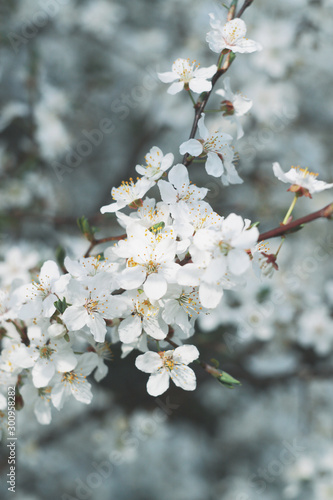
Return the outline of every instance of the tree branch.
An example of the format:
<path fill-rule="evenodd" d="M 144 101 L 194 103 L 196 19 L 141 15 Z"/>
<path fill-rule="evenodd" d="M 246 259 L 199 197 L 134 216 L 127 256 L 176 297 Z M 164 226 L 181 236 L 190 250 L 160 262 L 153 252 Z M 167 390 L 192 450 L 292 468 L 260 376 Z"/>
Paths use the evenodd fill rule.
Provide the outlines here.
<path fill-rule="evenodd" d="M 322 218 L 331 218 L 333 215 L 333 203 L 332 203 L 319 210 L 301 218 L 295 220 L 287 224 L 283 224 L 276 228 L 260 234 L 257 242 L 276 237 L 283 236 L 287 234 L 295 231 L 305 224 L 317 219 Z"/>
<path fill-rule="evenodd" d="M 237 18 L 241 17 L 245 10 L 252 4 L 254 0 L 245 0 L 243 5 L 239 11 L 238 12 L 236 16 Z"/>
<path fill-rule="evenodd" d="M 105 243 L 111 241 L 118 241 L 127 237 L 127 235 L 125 234 L 121 234 L 123 235 L 109 237 L 98 239 L 94 239 L 91 243 L 88 249 L 84 255 L 85 258 L 89 257 L 91 252 L 94 247 L 100 244 Z"/>

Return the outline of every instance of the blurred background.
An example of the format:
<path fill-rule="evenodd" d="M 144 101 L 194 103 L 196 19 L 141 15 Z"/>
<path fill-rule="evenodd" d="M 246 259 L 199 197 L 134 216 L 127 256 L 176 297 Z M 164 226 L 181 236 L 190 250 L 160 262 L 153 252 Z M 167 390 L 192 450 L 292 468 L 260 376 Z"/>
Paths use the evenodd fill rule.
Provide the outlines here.
<path fill-rule="evenodd" d="M 205 360 L 218 359 L 221 367 L 243 382 L 241 387 L 230 391 L 197 369 L 198 390 L 190 394 L 173 387 L 159 399 L 146 395 L 146 376 L 134 367 L 135 354 L 122 361 L 116 345 L 108 377 L 95 387 L 91 406 L 69 403 L 61 413 L 54 411 L 51 425 L 41 427 L 27 406 L 18 414 L 19 462 L 17 481 L 19 500 L 69 499 L 130 500 L 230 500 L 333 499 L 333 358 L 333 230 L 329 221 L 316 221 L 288 239 L 280 253 L 279 270 L 271 280 L 261 281 L 254 276 L 242 291 L 225 293 L 220 309 L 200 322 L 194 340 Z M 81 237 L 75 220 L 84 214 L 98 230 L 97 238 L 117 233 L 114 215 L 100 215 L 99 207 L 110 203 L 110 189 L 135 174 L 135 164 L 144 163 L 144 156 L 154 144 L 180 161 L 179 144 L 188 138 L 194 112 L 186 94 L 169 95 L 155 73 L 169 70 L 176 57 L 195 59 L 205 68 L 217 61 L 204 39 L 210 28 L 208 12 L 218 12 L 221 3 L 202 0 L 136 0 L 15 0 L 1 3 L 0 92 L 0 284 L 5 288 L 16 278 L 29 281 L 29 270 L 54 257 L 59 246 L 71 257 L 81 257 L 89 246 Z M 210 189 L 207 199 L 222 216 L 233 212 L 260 222 L 261 231 L 277 226 L 284 217 L 292 196 L 272 174 L 272 162 L 277 160 L 285 171 L 292 165 L 307 167 L 328 182 L 333 182 L 332 161 L 333 77 L 332 50 L 333 0 L 302 0 L 271 2 L 256 0 L 244 15 L 250 37 L 264 46 L 262 53 L 238 55 L 228 73 L 233 91 L 240 91 L 255 102 L 244 122 L 245 136 L 235 145 L 239 156 L 238 170 L 245 184 L 224 189 L 219 180 L 207 176 L 200 164 L 191 165 L 191 180 Z M 300 199 L 295 210 L 295 217 L 315 211 L 333 200 L 329 190 L 309 199 Z M 232 124 L 213 113 L 207 125 L 235 134 Z M 5 458 L 0 470 L 3 493 L 7 495 Z M 213 96 L 209 108 L 219 105 L 219 96 Z M 272 251 L 280 242 L 272 241 Z"/>

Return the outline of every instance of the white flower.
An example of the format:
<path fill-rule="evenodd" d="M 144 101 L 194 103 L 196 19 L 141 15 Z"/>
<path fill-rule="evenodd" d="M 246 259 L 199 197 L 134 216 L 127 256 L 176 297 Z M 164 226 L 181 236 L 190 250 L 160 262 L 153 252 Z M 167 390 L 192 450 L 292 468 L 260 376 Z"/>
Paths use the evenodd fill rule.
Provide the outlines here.
<path fill-rule="evenodd" d="M 223 49 L 228 49 L 235 53 L 250 53 L 262 50 L 262 46 L 258 43 L 252 40 L 245 38 L 246 32 L 247 31 L 245 22 L 241 18 L 236 18 L 224 24 L 221 20 L 215 18 L 215 14 L 210 14 L 211 21 L 210 22 L 213 30 L 208 33 L 206 39 L 212 52 L 220 53 Z"/>
<path fill-rule="evenodd" d="M 139 224 L 133 224 L 127 228 L 128 240 L 119 242 L 114 248 L 114 253 L 120 257 L 127 258 L 127 268 L 118 275 L 118 282 L 121 287 L 127 290 L 132 290 L 142 286 L 149 300 L 157 300 L 163 296 L 166 292 L 168 283 L 175 282 L 175 276 L 179 266 L 174 261 L 177 249 L 176 237 L 172 228 L 166 228 L 161 232 L 156 234 Z"/>
<path fill-rule="evenodd" d="M 252 259 L 252 264 L 254 272 L 258 278 L 265 277 L 271 278 L 274 274 L 275 270 L 278 270 L 278 266 L 276 262 L 276 255 L 271 253 L 267 243 L 262 241 L 258 243 L 252 251 L 253 261 Z"/>
<path fill-rule="evenodd" d="M 138 356 L 135 363 L 137 368 L 142 371 L 147 373 L 151 373 L 147 385 L 147 390 L 150 395 L 154 396 L 158 396 L 162 394 L 168 389 L 170 377 L 175 384 L 185 390 L 192 391 L 196 389 L 196 380 L 195 373 L 187 365 L 199 357 L 199 353 L 196 347 L 192 345 L 185 345 L 172 350 L 166 351 L 162 351 L 158 353 L 150 351 Z"/>
<path fill-rule="evenodd" d="M 208 174 L 217 177 L 221 176 L 222 183 L 228 186 L 228 182 L 234 184 L 243 182 L 241 178 L 239 177 L 233 164 L 234 154 L 233 149 L 229 146 L 229 142 L 233 139 L 231 135 L 216 131 L 212 134 L 210 134 L 204 122 L 205 115 L 203 112 L 198 124 L 199 133 L 202 139 L 191 139 L 181 144 L 179 150 L 181 154 L 189 153 L 191 155 L 195 157 L 207 155 L 207 159 L 205 164 L 205 168 Z"/>
<path fill-rule="evenodd" d="M 21 295 L 21 303 L 23 303 L 18 313 L 18 317 L 23 320 L 40 316 L 51 317 L 56 310 L 54 303 L 57 299 L 57 294 L 62 292 L 65 288 L 70 278 L 70 275 L 66 275 L 60 276 L 59 268 L 55 262 L 48 260 L 43 265 L 39 277 L 39 283 L 34 281 L 29 285 L 21 287 L 16 291 L 18 296 Z"/>
<path fill-rule="evenodd" d="M 158 73 L 159 79 L 164 83 L 169 83 L 174 82 L 168 89 L 167 93 L 175 94 L 187 87 L 195 93 L 201 93 L 206 91 L 210 91 L 212 87 L 212 83 L 206 80 L 213 77 L 217 70 L 217 66 L 213 65 L 207 68 L 203 68 L 199 69 L 199 65 L 195 65 L 196 60 L 191 63 L 189 59 L 178 58 L 172 66 L 172 72 Z M 177 80 L 177 82 L 173 81 Z"/>
<path fill-rule="evenodd" d="M 146 166 L 140 165 L 136 165 L 136 171 L 141 175 L 148 179 L 155 181 L 159 179 L 163 174 L 167 170 L 171 167 L 175 156 L 171 153 L 164 155 L 159 147 L 154 146 L 145 157 L 146 162 Z"/>
<path fill-rule="evenodd" d="M 22 248 L 18 247 L 13 247 L 8 250 L 5 254 L 5 260 L 2 262 L 0 262 L 0 279 L 3 285 L 6 286 L 10 285 L 14 280 L 22 280 L 23 283 L 31 280 L 29 270 L 33 268 L 37 265 L 39 259 L 37 252 Z"/>
<path fill-rule="evenodd" d="M 40 388 L 36 388 L 29 379 L 25 381 L 23 386 L 20 389 L 20 393 L 22 396 L 25 404 L 34 405 L 34 413 L 36 417 L 38 422 L 42 425 L 46 425 L 50 424 L 52 416 L 51 413 L 51 393 L 52 387 L 50 386 Z"/>
<path fill-rule="evenodd" d="M 223 218 L 213 211 L 210 205 L 204 201 L 201 202 L 195 205 L 184 203 L 182 201 L 170 207 L 174 219 L 173 224 L 174 229 L 180 239 L 190 238 L 197 230 L 204 228 L 213 227 L 217 228 L 223 222 Z M 189 245 L 191 242 L 189 239 Z"/>
<path fill-rule="evenodd" d="M 126 206 L 130 206 L 136 202 L 137 202 L 139 207 L 142 203 L 141 199 L 147 192 L 155 183 L 147 178 L 143 177 L 134 183 L 132 178 L 129 182 L 123 181 L 121 185 L 117 188 L 113 187 L 111 191 L 111 195 L 115 202 L 109 205 L 101 207 L 100 211 L 102 214 L 106 213 L 115 212 L 122 209 Z"/>
<path fill-rule="evenodd" d="M 316 351 L 318 355 L 324 356 L 329 354 L 333 348 L 333 344 L 332 331 L 333 323 L 332 319 L 329 315 L 326 307 L 322 306 L 311 310 L 306 310 L 302 315 L 299 321 L 299 324 L 297 332 L 297 340 L 299 344 L 306 348 L 312 347 Z"/>
<path fill-rule="evenodd" d="M 297 193 L 299 197 L 302 195 L 312 198 L 311 194 L 323 191 L 324 190 L 333 188 L 333 183 L 329 184 L 323 181 L 317 180 L 318 173 L 309 172 L 308 168 L 293 167 L 286 173 L 282 170 L 280 164 L 276 162 L 273 165 L 273 171 L 275 176 L 282 182 L 291 184 L 291 187 L 287 190 Z"/>
<path fill-rule="evenodd" d="M 120 212 L 116 213 L 119 223 L 122 227 L 126 228 L 130 225 L 136 222 L 142 225 L 147 228 L 150 228 L 155 225 L 161 223 L 168 224 L 170 212 L 168 205 L 162 202 L 156 204 L 156 200 L 146 197 L 143 201 L 142 205 L 136 211 L 131 213 L 129 216 Z M 106 255 L 105 251 L 103 255 Z"/>
<path fill-rule="evenodd" d="M 97 363 L 97 367 L 94 373 L 94 379 L 99 382 L 107 375 L 108 371 L 108 366 L 105 361 L 109 361 L 112 360 L 112 353 L 109 342 L 97 343 L 89 338 L 86 340 L 90 343 L 91 347 L 88 347 L 88 352 L 92 352 L 96 353 L 98 357 L 96 363 Z"/>
<path fill-rule="evenodd" d="M 203 312 L 203 308 L 201 305 L 197 289 L 192 287 L 183 287 L 185 286 L 175 285 L 170 285 L 168 292 L 163 299 L 163 307 L 162 317 L 168 325 L 178 325 L 184 333 L 189 336 L 193 329 L 193 325 L 196 318 L 199 314 Z"/>
<path fill-rule="evenodd" d="M 63 320 L 69 330 L 78 331 L 86 325 L 90 330 L 96 342 L 104 342 L 106 331 L 106 326 L 105 319 L 111 319 L 121 317 L 126 310 L 127 306 L 120 296 L 112 296 L 108 289 L 96 287 L 87 287 L 82 286 L 74 287 L 71 291 L 70 302 L 72 305 L 68 307 L 63 314 Z"/>
<path fill-rule="evenodd" d="M 248 251 L 256 244 L 259 234 L 258 228 L 254 227 L 249 229 L 250 221 L 244 220 L 235 214 L 230 214 L 223 222 L 220 228 L 216 230 L 213 228 L 198 230 L 194 236 L 193 240 L 193 244 L 190 248 L 190 252 L 193 263 L 189 263 L 182 266 L 177 275 L 177 280 L 179 284 L 189 286 L 199 286 L 199 294 L 200 300 L 203 306 L 210 309 L 216 307 L 220 301 L 223 293 L 223 289 L 228 288 L 232 285 L 228 276 L 228 272 L 237 277 L 246 272 L 251 263 Z"/>
<path fill-rule="evenodd" d="M 220 89 L 216 91 L 216 94 L 222 96 L 224 99 L 221 104 L 221 109 L 224 115 L 232 120 L 236 123 L 237 129 L 237 139 L 243 138 L 244 133 L 239 117 L 245 115 L 251 108 L 253 104 L 251 100 L 243 96 L 239 93 L 234 94 L 231 90 L 230 85 L 230 78 L 226 77 L 224 80 L 224 85 L 225 89 Z"/>
<path fill-rule="evenodd" d="M 202 200 L 208 193 L 208 188 L 199 188 L 190 182 L 189 178 L 188 169 L 182 164 L 177 164 L 170 170 L 168 178 L 169 182 L 161 180 L 157 183 L 160 190 L 161 197 L 164 202 L 168 204 L 174 204 L 183 201 L 189 203 L 195 203 L 199 200 Z"/>
<path fill-rule="evenodd" d="M 156 340 L 162 340 L 168 335 L 168 324 L 162 319 L 161 314 L 160 307 L 157 301 L 150 301 L 146 294 L 137 292 L 128 295 L 132 302 L 132 306 L 129 315 L 121 321 L 118 330 L 119 337 L 122 342 L 126 344 L 130 344 L 136 341 L 144 333 L 145 333 Z"/>
<path fill-rule="evenodd" d="M 64 264 L 67 270 L 71 275 L 73 277 L 79 281 L 87 285 L 90 285 L 95 282 L 97 283 L 103 281 L 110 286 L 108 288 L 116 288 L 117 286 L 115 278 L 115 275 L 119 268 L 119 264 L 117 262 L 113 262 L 104 254 L 104 258 L 103 260 L 99 254 L 97 257 L 80 258 L 79 260 L 73 260 L 68 257 L 64 258 Z"/>
<path fill-rule="evenodd" d="M 14 310 L 12 308 L 15 302 L 8 291 L 0 289 L 0 325 L 4 324 L 7 320 L 12 319 L 16 317 Z"/>
<path fill-rule="evenodd" d="M 32 378 L 34 386 L 38 388 L 47 386 L 52 378 L 56 371 L 61 372 L 69 371 L 75 368 L 77 360 L 68 342 L 63 339 L 50 339 L 49 335 L 45 335 L 40 327 L 36 326 L 32 326 L 28 328 L 28 335 L 30 342 L 29 346 L 21 350 L 16 362 L 19 367 L 24 368 L 28 365 L 33 365 L 32 370 Z"/>
<path fill-rule="evenodd" d="M 91 385 L 87 382 L 86 378 L 94 369 L 97 365 L 98 359 L 97 353 L 92 352 L 81 354 L 75 370 L 69 372 L 56 374 L 53 380 L 54 385 L 51 391 L 51 399 L 54 406 L 59 410 L 61 410 L 66 400 L 72 395 L 79 401 L 86 404 L 90 404 L 93 396 L 91 390 Z"/>

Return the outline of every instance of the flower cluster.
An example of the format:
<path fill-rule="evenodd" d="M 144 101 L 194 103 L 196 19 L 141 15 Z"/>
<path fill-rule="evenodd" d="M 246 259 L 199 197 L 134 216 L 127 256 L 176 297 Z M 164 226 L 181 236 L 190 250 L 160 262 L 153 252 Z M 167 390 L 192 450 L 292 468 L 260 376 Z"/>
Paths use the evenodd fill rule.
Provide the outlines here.
<path fill-rule="evenodd" d="M 159 147 L 153 146 L 145 158 L 145 165 L 136 165 L 137 180 L 129 179 L 111 190 L 112 203 L 101 208 L 102 213 L 114 213 L 125 233 L 100 254 L 77 259 L 65 258 L 62 266 L 51 260 L 45 262 L 30 285 L 17 280 L 0 293 L 0 323 L 3 347 L 0 359 L 0 373 L 6 383 L 16 385 L 20 395 L 34 404 L 34 410 L 39 423 L 50 423 L 52 406 L 59 410 L 71 396 L 88 405 L 92 398 L 91 384 L 86 378 L 93 373 L 97 382 L 107 375 L 111 343 L 120 342 L 123 357 L 135 349 L 141 352 L 135 362 L 137 369 L 150 374 L 147 385 L 148 393 L 155 397 L 167 391 L 170 379 L 184 390 L 193 391 L 196 386 L 195 372 L 187 365 L 198 359 L 199 353 L 195 345 L 183 344 L 194 335 L 196 319 L 208 314 L 220 304 L 224 291 L 241 286 L 253 267 L 255 272 L 272 275 L 277 268 L 276 257 L 263 251 L 263 246 L 258 244 L 259 231 L 256 225 L 234 213 L 224 216 L 218 215 L 206 200 L 209 189 L 197 186 L 190 181 L 188 165 L 195 158 L 204 159 L 207 174 L 221 179 L 224 185 L 243 183 L 234 164 L 233 137 L 222 130 L 209 131 L 205 123 L 206 115 L 201 111 L 197 123 L 200 137 L 196 139 L 194 134 L 179 146 L 179 153 L 186 155 L 183 163 L 175 163 L 173 153 L 164 154 Z M 174 94 L 181 91 L 201 93 L 211 91 L 220 68 L 215 65 L 200 70 L 187 60 L 178 58 L 172 68 L 172 72 L 160 73 L 159 78 L 166 83 L 173 83 L 167 92 Z M 211 15 L 212 30 L 206 35 L 210 48 L 222 56 L 236 52 L 249 53 L 261 49 L 260 44 L 245 38 L 246 26 L 240 18 L 224 23 Z M 276 162 L 272 168 L 279 179 L 292 185 L 290 191 L 307 196 L 333 186 L 318 180 L 306 170 L 294 169 L 285 174 Z M 251 100 L 231 92 L 229 79 L 224 79 L 224 88 L 215 92 L 224 98 L 218 111 L 221 116 L 235 119 L 238 139 L 244 134 L 240 119 L 252 106 Z M 146 196 L 152 189 L 160 198 Z"/>

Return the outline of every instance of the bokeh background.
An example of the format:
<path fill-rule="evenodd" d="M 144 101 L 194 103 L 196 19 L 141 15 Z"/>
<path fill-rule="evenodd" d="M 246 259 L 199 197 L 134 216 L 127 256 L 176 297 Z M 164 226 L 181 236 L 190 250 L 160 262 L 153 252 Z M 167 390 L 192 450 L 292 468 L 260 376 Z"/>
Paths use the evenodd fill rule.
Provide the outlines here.
<path fill-rule="evenodd" d="M 281 251 L 280 270 L 271 280 L 259 281 L 254 275 L 243 290 L 226 293 L 219 310 L 201 321 L 195 339 L 204 359 L 218 358 L 221 367 L 242 381 L 242 387 L 230 391 L 197 369 L 198 389 L 192 394 L 173 388 L 160 398 L 151 398 L 145 391 L 146 375 L 134 369 L 134 354 L 122 361 L 116 345 L 108 377 L 95 387 L 92 405 L 68 404 L 60 414 L 55 410 L 51 426 L 40 426 L 27 406 L 18 414 L 19 462 L 16 499 L 22 500 L 67 499 L 132 500 L 230 500 L 333 499 L 333 357 L 333 233 L 330 221 L 317 221 L 289 238 Z M 80 257 L 87 248 L 75 220 L 84 214 L 99 230 L 98 237 L 117 234 L 113 215 L 100 216 L 99 207 L 110 202 L 110 188 L 135 174 L 134 167 L 154 144 L 179 159 L 178 146 L 188 137 L 194 111 L 186 95 L 169 96 L 155 72 L 168 71 L 176 57 L 195 59 L 205 67 L 217 62 L 204 40 L 209 27 L 208 12 L 217 12 L 221 3 L 202 0 L 136 0 L 15 0 L 1 3 L 0 92 L 0 278 L 2 288 L 18 278 L 29 281 L 29 269 L 54 256 L 60 246 L 72 257 Z M 333 78 L 332 49 L 333 0 L 302 0 L 271 2 L 256 0 L 245 13 L 249 36 L 265 46 L 260 54 L 238 55 L 229 72 L 233 91 L 240 91 L 255 102 L 244 122 L 245 136 L 237 143 L 238 169 L 245 184 L 224 188 L 218 180 L 206 176 L 201 165 L 191 165 L 192 180 L 210 189 L 208 200 L 222 216 L 234 212 L 260 222 L 262 231 L 279 225 L 292 198 L 272 173 L 272 161 L 279 161 L 285 171 L 292 165 L 307 167 L 328 182 L 333 182 L 332 162 Z M 294 213 L 299 217 L 332 202 L 332 194 L 327 190 L 311 199 L 300 199 Z M 0 488 L 6 498 L 6 453 L 4 449 Z M 221 116 L 209 115 L 210 127 L 221 125 Z M 228 121 L 222 121 L 225 132 L 236 133 Z M 220 101 L 214 96 L 210 109 Z"/>

